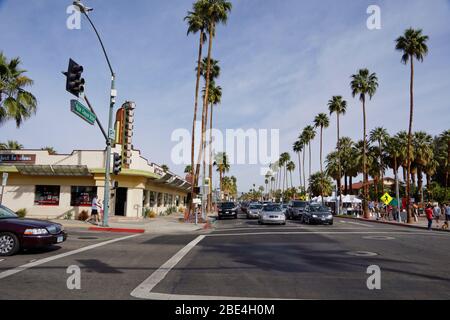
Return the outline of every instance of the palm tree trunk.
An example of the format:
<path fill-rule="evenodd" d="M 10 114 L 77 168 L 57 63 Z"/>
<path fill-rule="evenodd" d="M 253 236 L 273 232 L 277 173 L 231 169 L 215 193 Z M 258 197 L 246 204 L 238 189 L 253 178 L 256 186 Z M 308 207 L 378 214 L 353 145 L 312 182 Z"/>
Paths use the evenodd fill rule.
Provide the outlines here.
<path fill-rule="evenodd" d="M 301 168 L 301 165 L 300 152 L 297 152 L 298 158 L 298 162 L 299 168 L 298 166 L 299 174 L 299 182 L 300 182 L 299 186 L 301 187 L 302 183 Z"/>
<path fill-rule="evenodd" d="M 367 219 L 371 218 L 370 217 L 368 209 L 368 189 L 367 162 L 367 158 L 366 160 L 367 154 L 367 149 L 366 128 L 366 120 L 365 101 L 365 97 L 363 97 L 363 128 L 364 132 L 363 143 L 363 184 L 364 196 L 363 203 L 364 217 Z"/>
<path fill-rule="evenodd" d="M 337 181 L 337 184 L 339 196 L 339 204 L 338 213 L 341 213 L 342 203 L 342 199 L 341 180 L 341 175 L 342 177 L 341 168 L 341 161 L 340 157 L 341 153 L 340 146 L 340 129 L 339 116 L 339 112 L 337 112 L 337 138 L 338 158 L 338 175 L 339 177 Z"/>
<path fill-rule="evenodd" d="M 304 149 L 302 152 L 303 153 L 302 156 L 302 165 L 303 181 L 303 185 L 304 191 L 306 194 L 306 182 L 305 165 L 305 157 L 306 149 L 305 151 L 306 145 Z"/>
<path fill-rule="evenodd" d="M 196 85 L 195 97 L 194 110 L 194 114 L 192 128 L 191 154 L 191 168 L 192 186 L 194 187 L 198 185 L 198 177 L 195 176 L 194 162 L 195 144 L 195 130 L 197 118 L 198 102 L 199 89 L 201 73 L 200 71 L 203 46 L 204 33 L 202 29 L 200 33 L 199 50 L 197 66 Z M 196 193 L 192 192 L 192 196 L 189 205 L 189 216 L 191 216 L 193 209 L 193 199 L 195 198 L 195 194 Z M 194 190 L 194 188 L 191 189 Z"/>
<path fill-rule="evenodd" d="M 353 178 L 351 174 L 349 177 L 349 184 L 350 194 L 353 195 Z"/>
<path fill-rule="evenodd" d="M 410 183 L 411 161 L 410 155 L 412 135 L 413 115 L 413 107 L 414 103 L 413 98 L 414 73 L 414 65 L 413 60 L 414 58 L 411 54 L 410 59 L 411 72 L 410 83 L 410 108 L 409 127 L 408 134 L 407 157 L 407 170 L 406 193 L 406 199 L 407 219 L 407 223 L 411 223 L 413 222 L 411 214 L 410 205 Z"/>
<path fill-rule="evenodd" d="M 380 168 L 381 186 L 381 194 L 384 194 L 384 172 L 382 156 L 382 144 L 381 140 L 377 141 L 379 142 L 380 158 Z"/>
<path fill-rule="evenodd" d="M 210 111 L 210 126 L 209 145 L 209 173 L 210 185 L 208 197 L 208 212 L 211 212 L 212 206 L 212 180 L 213 176 L 212 153 L 212 130 L 213 124 L 212 126 L 213 120 L 213 105 L 211 102 Z"/>
<path fill-rule="evenodd" d="M 311 170 L 312 172 L 311 167 L 311 144 L 310 142 L 308 143 L 309 147 L 309 179 L 311 176 Z M 309 180 L 308 182 L 308 188 L 309 186 Z"/>
<path fill-rule="evenodd" d="M 420 203 L 423 204 L 423 195 L 422 191 L 423 185 L 423 173 L 421 168 L 419 165 L 417 174 L 418 182 L 418 190 L 420 198 Z"/>
<path fill-rule="evenodd" d="M 321 126 L 320 137 L 320 170 L 322 175 L 323 173 L 323 169 L 322 162 L 323 164 L 322 157 L 322 148 L 323 140 L 322 142 L 323 132 L 323 126 Z"/>
<path fill-rule="evenodd" d="M 347 174 L 345 174 L 344 179 L 344 192 L 347 196 L 348 192 L 348 185 L 347 181 L 348 183 L 348 178 Z"/>

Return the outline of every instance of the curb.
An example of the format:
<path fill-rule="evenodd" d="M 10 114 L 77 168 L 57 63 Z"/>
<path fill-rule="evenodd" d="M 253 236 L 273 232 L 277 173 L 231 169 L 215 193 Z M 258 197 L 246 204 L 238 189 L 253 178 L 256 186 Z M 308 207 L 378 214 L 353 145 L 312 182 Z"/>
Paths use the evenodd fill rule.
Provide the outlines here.
<path fill-rule="evenodd" d="M 94 227 L 89 227 L 88 230 L 91 231 L 114 232 L 112 233 L 136 233 L 138 234 L 145 233 L 145 230 L 143 229 L 135 229 L 117 228 L 112 228 Z"/>
<path fill-rule="evenodd" d="M 403 223 L 394 222 L 386 221 L 380 221 L 368 219 L 352 217 L 344 216 L 335 216 L 338 218 L 361 221 L 367 222 L 384 224 L 412 228 L 425 230 L 429 230 L 425 227 L 415 225 L 411 225 Z M 432 228 L 431 231 L 449 232 L 449 230 L 444 230 L 440 228 Z"/>

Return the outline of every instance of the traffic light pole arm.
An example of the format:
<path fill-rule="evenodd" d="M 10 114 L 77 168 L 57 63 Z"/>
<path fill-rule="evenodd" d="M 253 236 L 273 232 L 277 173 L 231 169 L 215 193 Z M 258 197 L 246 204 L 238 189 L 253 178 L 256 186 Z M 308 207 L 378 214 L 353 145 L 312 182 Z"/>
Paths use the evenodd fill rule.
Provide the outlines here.
<path fill-rule="evenodd" d="M 115 74 L 113 70 L 108 56 L 101 38 L 95 26 L 89 17 L 89 16 L 84 10 L 83 12 L 84 14 L 87 19 L 94 30 L 96 34 L 102 48 L 104 54 L 107 61 L 108 66 L 110 70 L 112 76 L 115 77 Z"/>
<path fill-rule="evenodd" d="M 106 144 L 109 145 L 110 145 L 110 140 L 105 131 L 100 121 L 98 116 L 96 114 L 86 95 L 84 95 L 84 99 L 86 102 L 90 110 L 96 117 L 96 121 L 102 133 L 106 140 Z"/>

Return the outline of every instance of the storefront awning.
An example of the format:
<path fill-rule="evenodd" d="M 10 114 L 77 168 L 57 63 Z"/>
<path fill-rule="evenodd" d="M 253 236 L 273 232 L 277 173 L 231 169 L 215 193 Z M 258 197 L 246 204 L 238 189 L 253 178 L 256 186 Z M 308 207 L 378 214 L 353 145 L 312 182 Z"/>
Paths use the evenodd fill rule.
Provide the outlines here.
<path fill-rule="evenodd" d="M 24 175 L 47 176 L 91 176 L 91 174 L 86 166 L 68 165 L 17 165 L 16 167 L 19 173 Z"/>

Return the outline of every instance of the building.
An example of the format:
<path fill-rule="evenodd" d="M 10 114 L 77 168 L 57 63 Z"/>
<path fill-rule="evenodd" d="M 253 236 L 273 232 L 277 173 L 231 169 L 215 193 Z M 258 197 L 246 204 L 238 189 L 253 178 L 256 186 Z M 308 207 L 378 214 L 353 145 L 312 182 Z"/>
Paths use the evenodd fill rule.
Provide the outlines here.
<path fill-rule="evenodd" d="M 13 210 L 26 209 L 28 217 L 51 218 L 76 217 L 83 211 L 89 212 L 93 196 L 97 194 L 100 201 L 104 200 L 105 157 L 105 150 L 80 150 L 74 151 L 70 154 L 60 154 L 52 155 L 43 150 L 0 150 L 0 176 L 5 172 L 8 176 L 2 199 L 2 203 Z M 182 178 L 170 172 L 164 172 L 161 167 L 144 159 L 138 150 L 131 150 L 129 165 L 121 171 L 119 175 L 110 175 L 116 188 L 111 191 L 110 216 L 141 217 L 146 208 L 152 210 L 158 214 L 172 207 L 184 208 L 192 185 Z M 121 145 L 111 151 L 121 153 Z"/>
<path fill-rule="evenodd" d="M 355 193 L 363 192 L 364 183 L 361 181 L 358 182 L 351 185 L 351 190 Z M 388 177 L 384 177 L 384 187 L 387 189 L 392 188 L 395 184 L 395 179 Z M 374 184 L 374 180 L 369 180 L 368 182 L 369 186 L 372 186 Z M 381 186 L 381 182 L 380 180 L 380 184 Z"/>

